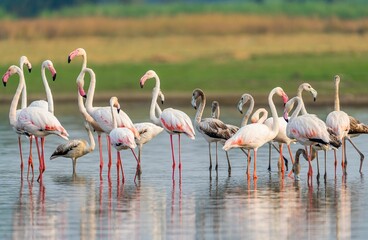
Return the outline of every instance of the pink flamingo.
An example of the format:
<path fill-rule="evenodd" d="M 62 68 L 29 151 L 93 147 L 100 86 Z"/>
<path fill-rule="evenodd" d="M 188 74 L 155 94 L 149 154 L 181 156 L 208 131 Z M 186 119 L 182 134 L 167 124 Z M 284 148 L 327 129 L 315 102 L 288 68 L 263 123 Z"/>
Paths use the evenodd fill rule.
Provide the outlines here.
<path fill-rule="evenodd" d="M 341 141 L 333 137 L 330 133 L 325 123 L 314 114 L 306 114 L 298 116 L 303 106 L 302 98 L 298 97 L 295 97 L 289 100 L 285 106 L 284 113 L 284 117 L 288 122 L 286 129 L 286 133 L 289 138 L 295 139 L 300 143 L 305 146 L 310 146 L 310 151 L 308 152 L 312 153 L 312 147 L 325 150 L 329 149 L 332 147 L 338 148 L 341 144 Z M 308 177 L 308 184 L 309 182 L 309 178 L 312 182 L 312 176 L 313 172 L 311 164 L 311 154 L 309 154 L 308 157 L 309 166 Z M 288 114 L 291 110 L 296 101 L 297 102 L 297 106 L 295 110 L 289 120 Z"/>
<path fill-rule="evenodd" d="M 93 70 L 89 68 L 84 68 L 81 73 L 77 79 L 77 84 L 79 91 L 79 95 L 86 97 L 85 107 L 89 115 L 93 118 L 95 122 L 104 133 L 109 134 L 113 127 L 113 122 L 112 116 L 110 111 L 110 107 L 94 107 L 93 102 L 96 80 L 95 74 Z M 124 111 L 119 111 L 119 115 L 117 117 L 117 121 L 118 127 L 124 127 L 128 128 L 133 132 L 135 137 L 139 139 L 139 133 L 132 122 L 128 115 Z M 86 72 L 90 75 L 90 83 L 88 91 L 87 95 L 83 89 L 84 85 L 84 76 Z M 108 149 L 109 155 L 108 172 L 108 176 L 110 176 L 110 171 L 112 163 L 111 152 L 111 147 L 110 138 L 108 135 Z M 103 163 L 102 154 L 100 150 L 100 178 L 102 178 L 102 173 Z M 102 148 L 100 138 L 99 143 L 100 149 Z"/>
<path fill-rule="evenodd" d="M 173 163 L 172 165 L 173 171 L 175 168 L 175 161 L 173 143 L 172 137 L 174 134 L 178 134 L 179 156 L 179 169 L 181 170 L 180 142 L 180 134 L 185 133 L 190 139 L 195 139 L 195 132 L 191 121 L 188 115 L 181 111 L 173 108 L 168 108 L 163 110 L 159 117 L 155 117 L 155 108 L 159 92 L 160 92 L 160 80 L 157 74 L 153 70 L 149 70 L 144 74 L 140 80 L 140 85 L 142 89 L 145 83 L 149 79 L 154 78 L 156 82 L 155 86 L 153 90 L 150 111 L 150 117 L 152 122 L 157 125 L 161 126 L 170 134 L 170 138 L 172 154 L 172 159 Z"/>
<path fill-rule="evenodd" d="M 285 104 L 287 102 L 288 98 L 285 92 L 280 87 L 276 87 L 269 93 L 268 100 L 274 122 L 275 123 L 271 129 L 267 126 L 261 123 L 255 123 L 246 125 L 239 129 L 237 133 L 225 142 L 223 149 L 226 151 L 230 150 L 232 148 L 243 148 L 248 150 L 248 166 L 250 162 L 250 150 L 253 149 L 254 155 L 254 167 L 253 178 L 257 179 L 256 169 L 257 153 L 258 148 L 275 138 L 279 130 L 278 118 L 276 108 L 272 98 L 274 94 L 281 96 Z M 250 178 L 249 167 L 247 173 L 248 178 Z"/>
<path fill-rule="evenodd" d="M 214 142 L 216 143 L 221 141 L 225 141 L 233 135 L 230 128 L 220 120 L 216 118 L 202 118 L 202 117 L 206 102 L 206 98 L 204 92 L 200 89 L 195 89 L 192 94 L 192 99 L 191 103 L 193 107 L 197 110 L 195 118 L 195 124 L 196 128 L 201 134 L 208 143 L 209 149 L 209 155 L 210 163 L 209 170 L 211 171 L 212 167 L 211 148 L 211 143 Z M 218 158 L 216 153 L 216 164 L 215 169 L 217 172 L 218 166 Z M 231 166 L 228 160 L 229 172 L 230 172 Z M 198 98 L 200 102 L 198 107 L 197 104 Z M 217 154 L 217 148 L 216 151 Z"/>
<path fill-rule="evenodd" d="M 339 88 L 340 78 L 337 74 L 334 78 L 335 82 L 335 92 L 334 107 L 334 111 L 333 111 L 327 115 L 326 121 L 326 125 L 332 129 L 332 130 L 340 141 L 342 141 L 342 159 L 341 164 L 343 172 L 344 173 L 346 173 L 345 164 L 345 153 L 346 149 L 345 144 L 345 139 L 346 137 L 347 139 L 350 128 L 350 120 L 348 114 L 343 111 L 340 110 L 339 95 Z M 336 175 L 336 170 L 337 162 L 336 149 L 334 149 L 335 167 L 335 177 Z"/>
<path fill-rule="evenodd" d="M 120 110 L 120 104 L 118 103 L 118 99 L 115 97 L 111 97 L 110 102 L 110 108 L 112 117 L 113 127 L 109 133 L 111 144 L 117 151 L 117 168 L 121 168 L 122 176 L 122 180 L 123 184 L 125 181 L 125 177 L 123 169 L 123 165 L 121 160 L 120 151 L 126 149 L 130 149 L 132 152 L 137 162 L 137 171 L 138 171 L 140 163 L 133 150 L 138 145 L 136 145 L 134 133 L 128 128 L 124 127 L 118 127 L 117 120 L 117 116 L 116 111 L 119 112 Z M 135 180 L 137 175 L 136 173 L 134 180 Z"/>
<path fill-rule="evenodd" d="M 11 121 L 15 127 L 16 131 L 30 136 L 41 137 L 41 155 L 39 152 L 40 168 L 40 174 L 38 180 L 42 179 L 42 174 L 45 169 L 44 156 L 44 137 L 50 134 L 54 134 L 59 136 L 65 139 L 68 139 L 68 133 L 62 126 L 58 120 L 54 115 L 42 108 L 36 107 L 28 107 L 23 109 L 19 114 L 18 119 L 15 118 L 16 114 L 16 106 L 19 100 L 20 95 L 25 82 L 23 73 L 19 67 L 13 65 L 8 68 L 7 72 L 3 75 L 2 80 L 5 86 L 8 81 L 9 77 L 15 74 L 19 74 L 19 84 L 11 104 L 11 108 L 10 112 L 9 117 Z"/>

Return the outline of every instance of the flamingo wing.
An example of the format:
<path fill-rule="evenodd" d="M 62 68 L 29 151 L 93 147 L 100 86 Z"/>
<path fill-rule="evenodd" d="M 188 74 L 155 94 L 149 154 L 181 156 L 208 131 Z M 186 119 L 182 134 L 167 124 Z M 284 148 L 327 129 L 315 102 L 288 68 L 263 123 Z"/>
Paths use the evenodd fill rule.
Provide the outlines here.
<path fill-rule="evenodd" d="M 357 134 L 368 133 L 368 126 L 363 123 L 362 123 L 357 119 L 351 116 L 349 116 L 350 122 L 350 127 L 349 134 Z"/>
<path fill-rule="evenodd" d="M 188 115 L 187 115 L 183 112 L 172 108 L 168 108 L 163 111 L 160 117 L 160 120 L 165 130 L 169 132 L 170 133 L 183 133 L 185 134 L 192 139 L 196 138 L 195 137 L 195 134 L 193 126 L 191 121 Z"/>
<path fill-rule="evenodd" d="M 226 139 L 228 139 L 233 135 L 230 129 L 220 120 L 212 118 L 204 118 L 198 125 L 198 130 L 204 134 L 211 138 L 228 140 Z"/>
<path fill-rule="evenodd" d="M 51 159 L 58 158 L 56 157 L 64 156 L 68 157 L 74 154 L 74 152 L 78 150 L 78 149 L 82 149 L 86 144 L 85 140 L 77 139 L 73 140 L 71 140 L 63 144 L 60 144 L 52 154 L 50 158 Z"/>

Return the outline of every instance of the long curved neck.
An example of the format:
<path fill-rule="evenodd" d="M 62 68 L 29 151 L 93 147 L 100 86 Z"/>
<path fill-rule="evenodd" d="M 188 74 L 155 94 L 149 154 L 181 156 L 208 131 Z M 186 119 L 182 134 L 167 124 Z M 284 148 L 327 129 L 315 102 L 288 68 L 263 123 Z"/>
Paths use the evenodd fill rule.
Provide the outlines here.
<path fill-rule="evenodd" d="M 250 105 L 248 109 L 244 115 L 242 120 L 241 122 L 241 126 L 243 126 L 247 125 L 248 121 L 250 116 L 253 111 L 254 107 L 254 98 L 252 97 L 250 97 Z"/>
<path fill-rule="evenodd" d="M 113 123 L 113 129 L 117 128 L 117 122 L 116 117 L 117 119 L 116 114 L 116 110 L 113 106 L 113 105 L 110 106 L 111 110 L 112 117 Z"/>
<path fill-rule="evenodd" d="M 48 104 L 48 111 L 53 114 L 54 114 L 54 109 L 53 98 L 50 87 L 49 86 L 46 76 L 45 71 L 45 66 L 42 66 L 41 70 L 41 74 L 43 83 L 46 93 L 47 100 Z"/>
<path fill-rule="evenodd" d="M 201 93 L 200 96 L 200 103 L 197 109 L 197 110 L 195 118 L 196 122 L 199 123 L 201 122 L 202 117 L 206 102 L 206 99 L 203 93 Z"/>
<path fill-rule="evenodd" d="M 150 118 L 153 123 L 160 126 L 161 124 L 159 117 L 157 117 L 155 113 L 155 109 L 157 109 L 157 112 L 160 113 L 161 111 L 161 110 L 157 103 L 157 100 L 160 89 L 160 81 L 158 76 L 155 76 L 155 79 L 156 83 L 154 88 L 152 92 L 152 99 L 150 109 Z"/>
<path fill-rule="evenodd" d="M 95 90 L 96 80 L 95 74 L 93 73 L 91 69 L 86 68 L 80 73 L 85 74 L 85 72 L 88 72 L 90 76 L 90 81 L 89 88 L 87 94 L 87 98 L 85 104 L 86 108 L 88 112 L 92 111 L 93 107 L 93 102 Z"/>
<path fill-rule="evenodd" d="M 23 109 L 27 107 L 27 93 L 26 84 L 24 80 L 24 84 L 21 94 L 22 94 L 21 101 L 21 109 Z M 23 68 L 24 70 L 24 63 L 22 60 L 20 63 L 20 68 L 23 73 L 24 73 Z M 24 77 L 24 74 L 23 75 Z"/>
<path fill-rule="evenodd" d="M 95 146 L 95 141 L 91 130 L 89 126 L 87 129 L 87 130 L 90 143 L 89 146 L 88 152 L 92 152 L 94 150 Z"/>
<path fill-rule="evenodd" d="M 14 126 L 15 126 L 17 121 L 16 116 L 16 109 L 19 101 L 20 95 L 24 87 L 25 80 L 24 77 L 23 73 L 20 68 L 17 68 L 17 73 L 19 76 L 19 83 L 12 101 L 10 106 L 9 115 L 9 120 L 11 125 Z"/>
<path fill-rule="evenodd" d="M 336 80 L 335 85 L 335 93 L 334 106 L 334 110 L 336 111 L 340 111 L 339 93 L 339 84 Z"/>
<path fill-rule="evenodd" d="M 279 123 L 277 111 L 272 98 L 276 91 L 276 89 L 275 89 L 271 91 L 268 97 L 269 106 L 270 108 L 273 120 L 272 132 L 275 134 L 277 134 L 279 130 Z"/>
<path fill-rule="evenodd" d="M 300 100 L 303 104 L 302 105 L 301 112 L 303 115 L 307 114 L 306 108 L 305 107 L 303 97 L 302 99 L 302 94 L 303 90 L 304 90 L 302 86 L 301 86 L 298 88 L 297 95 L 300 99 Z"/>
<path fill-rule="evenodd" d="M 84 117 L 87 122 L 90 123 L 94 122 L 94 119 L 92 118 L 90 114 L 89 115 L 86 109 L 83 101 L 83 97 L 79 94 L 79 91 L 77 91 L 77 95 L 78 107 L 80 112 Z"/>
<path fill-rule="evenodd" d="M 297 106 L 290 118 L 292 119 L 298 116 L 303 107 L 303 105 L 304 105 L 302 100 L 299 96 L 298 98 L 293 98 L 293 100 L 292 100 L 294 103 L 297 102 Z"/>

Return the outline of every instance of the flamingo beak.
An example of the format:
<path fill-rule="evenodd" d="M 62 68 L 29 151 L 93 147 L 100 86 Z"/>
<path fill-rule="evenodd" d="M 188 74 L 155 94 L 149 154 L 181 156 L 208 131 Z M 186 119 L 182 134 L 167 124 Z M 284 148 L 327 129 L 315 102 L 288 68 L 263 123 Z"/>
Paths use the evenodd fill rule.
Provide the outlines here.
<path fill-rule="evenodd" d="M 68 56 L 68 63 L 70 63 L 72 59 L 70 58 L 72 57 Z"/>
<path fill-rule="evenodd" d="M 52 78 L 54 82 L 56 78 L 56 74 L 57 73 L 53 74 Z"/>
<path fill-rule="evenodd" d="M 289 121 L 288 117 L 288 113 L 285 108 L 284 112 L 283 117 L 287 123 Z"/>
<path fill-rule="evenodd" d="M 6 86 L 6 82 L 3 81 L 3 84 L 5 88 Z"/>
<path fill-rule="evenodd" d="M 32 69 L 33 68 L 29 68 L 28 70 L 30 74 L 32 70 Z"/>

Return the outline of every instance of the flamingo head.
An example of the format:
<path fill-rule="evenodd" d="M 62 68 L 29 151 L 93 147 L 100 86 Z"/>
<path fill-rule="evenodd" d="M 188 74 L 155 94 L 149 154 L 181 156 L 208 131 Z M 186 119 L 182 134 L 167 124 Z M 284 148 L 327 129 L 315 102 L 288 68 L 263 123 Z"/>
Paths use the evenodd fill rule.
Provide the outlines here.
<path fill-rule="evenodd" d="M 253 99 L 253 97 L 249 94 L 246 93 L 242 95 L 237 105 L 237 108 L 240 113 L 243 114 L 243 105 L 247 103 L 248 101 Z"/>
<path fill-rule="evenodd" d="M 288 101 L 288 97 L 287 95 L 281 87 L 277 87 L 276 89 L 276 93 L 280 96 L 281 96 L 284 104 L 285 107 L 285 105 Z"/>
<path fill-rule="evenodd" d="M 4 75 L 3 74 L 2 81 L 4 86 L 6 87 L 6 85 L 8 81 L 8 80 L 10 77 L 11 76 L 16 73 L 19 68 L 17 66 L 13 65 L 11 66 L 10 66 Z"/>
<path fill-rule="evenodd" d="M 53 81 L 55 81 L 56 77 L 56 71 L 54 67 L 52 62 L 49 60 L 45 60 L 42 65 L 43 68 L 48 68 L 52 76 Z"/>
<path fill-rule="evenodd" d="M 26 65 L 30 74 L 31 71 L 32 69 L 32 66 L 30 62 L 26 56 L 21 56 L 20 61 L 20 66 L 22 65 Z"/>
<path fill-rule="evenodd" d="M 120 105 L 118 101 L 118 98 L 114 96 L 110 98 L 110 105 L 111 107 L 115 107 L 116 108 L 118 113 L 119 113 L 121 109 Z"/>
<path fill-rule="evenodd" d="M 84 87 L 84 82 L 82 81 L 78 81 L 77 83 L 78 91 L 81 97 L 82 96 L 84 98 L 88 97 L 87 96 L 83 87 Z"/>
<path fill-rule="evenodd" d="M 150 70 L 148 71 L 142 76 L 140 80 L 140 85 L 142 89 L 144 85 L 147 80 L 153 78 L 157 77 L 157 74 L 154 72 L 156 71 Z"/>
<path fill-rule="evenodd" d="M 317 91 L 313 88 L 312 87 L 309 83 L 304 83 L 300 85 L 298 91 L 300 91 L 300 95 L 302 90 L 303 90 L 307 91 L 311 93 L 313 97 L 313 100 L 316 101 L 317 95 Z"/>
<path fill-rule="evenodd" d="M 196 108 L 197 110 L 197 100 L 200 96 L 203 100 L 204 96 L 204 92 L 200 89 L 196 88 L 198 89 L 195 89 L 193 90 L 191 103 L 195 110 Z"/>
<path fill-rule="evenodd" d="M 70 63 L 72 59 L 73 59 L 78 56 L 82 56 L 85 57 L 86 55 L 86 51 L 82 48 L 77 48 L 68 55 L 68 63 Z"/>
<path fill-rule="evenodd" d="M 158 97 L 159 96 L 161 100 L 161 104 L 164 104 L 165 97 L 161 90 L 160 89 L 159 93 Z"/>
<path fill-rule="evenodd" d="M 220 108 L 219 103 L 218 101 L 212 101 L 211 108 L 211 112 L 212 118 L 219 118 L 220 113 L 219 112 Z M 217 115 L 219 116 L 216 116 Z"/>

